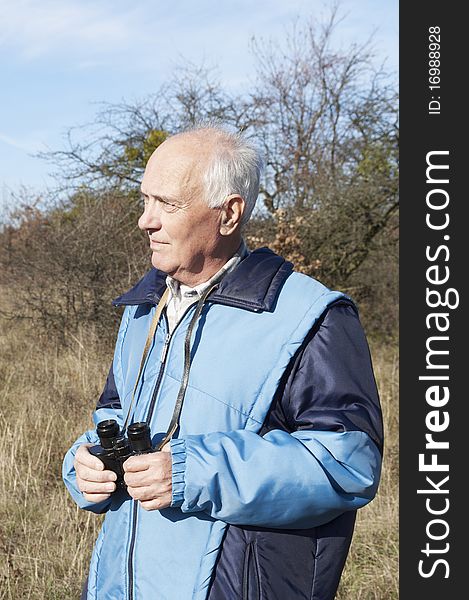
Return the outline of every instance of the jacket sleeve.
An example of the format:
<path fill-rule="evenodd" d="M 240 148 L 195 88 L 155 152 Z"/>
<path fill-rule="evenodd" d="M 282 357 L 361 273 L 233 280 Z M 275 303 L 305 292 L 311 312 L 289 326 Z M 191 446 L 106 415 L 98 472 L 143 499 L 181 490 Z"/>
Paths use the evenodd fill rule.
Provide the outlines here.
<path fill-rule="evenodd" d="M 76 472 L 73 464 L 76 452 L 79 446 L 86 443 L 96 444 L 100 441 L 94 429 L 86 432 L 76 440 L 64 457 L 62 469 L 62 474 L 64 482 L 70 494 L 79 507 L 97 513 L 101 513 L 106 511 L 110 504 L 111 500 L 109 499 L 99 503 L 88 502 L 78 488 L 76 481 Z M 93 421 L 96 426 L 100 421 L 108 419 L 115 419 L 122 427 L 122 414 L 121 405 L 114 379 L 113 371 L 113 367 L 111 366 L 104 389 L 97 403 L 96 409 L 93 414 Z"/>
<path fill-rule="evenodd" d="M 376 495 L 381 470 L 382 422 L 380 406 L 368 346 L 355 309 L 347 305 L 338 305 L 329 309 L 319 324 L 310 333 L 301 350 L 294 359 L 274 401 L 268 424 L 258 434 L 244 430 L 184 436 L 171 441 L 173 464 L 173 506 L 180 506 L 184 513 L 203 511 L 215 518 L 231 524 L 286 528 L 308 528 L 326 523 L 345 511 L 361 508 Z"/>

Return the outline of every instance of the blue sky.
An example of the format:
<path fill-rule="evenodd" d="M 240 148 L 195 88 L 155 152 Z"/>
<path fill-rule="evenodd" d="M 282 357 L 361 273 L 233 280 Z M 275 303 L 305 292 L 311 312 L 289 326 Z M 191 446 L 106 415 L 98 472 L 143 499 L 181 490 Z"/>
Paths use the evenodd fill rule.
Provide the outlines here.
<path fill-rule="evenodd" d="M 23 186 L 38 192 L 53 183 L 49 176 L 50 165 L 32 155 L 41 150 L 64 148 L 64 133 L 68 128 L 92 121 L 100 102 L 132 101 L 155 92 L 170 76 L 176 65 L 184 61 L 216 67 L 220 79 L 226 86 L 238 91 L 254 77 L 254 59 L 250 49 L 250 38 L 281 40 L 294 19 L 322 18 L 330 4 L 320 0 L 196 0 L 132 0 L 0 0 L 0 206 L 11 203 L 11 192 Z M 341 0 L 339 11 L 343 18 L 336 32 L 337 43 L 345 46 L 353 42 L 364 42 L 373 34 L 377 62 L 385 60 L 390 70 L 398 71 L 398 0 Z"/>

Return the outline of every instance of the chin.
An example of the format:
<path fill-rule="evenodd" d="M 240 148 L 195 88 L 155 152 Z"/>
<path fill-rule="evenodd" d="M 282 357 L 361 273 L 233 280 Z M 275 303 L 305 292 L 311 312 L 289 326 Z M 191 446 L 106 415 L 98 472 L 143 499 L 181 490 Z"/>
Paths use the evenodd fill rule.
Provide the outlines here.
<path fill-rule="evenodd" d="M 161 259 L 157 256 L 155 252 L 153 252 L 151 258 L 151 262 L 153 266 L 154 267 L 161 270 L 164 270 L 163 267 Z"/>
<path fill-rule="evenodd" d="M 151 262 L 154 267 L 170 275 L 175 270 L 171 264 L 163 259 L 157 252 L 152 252 Z"/>

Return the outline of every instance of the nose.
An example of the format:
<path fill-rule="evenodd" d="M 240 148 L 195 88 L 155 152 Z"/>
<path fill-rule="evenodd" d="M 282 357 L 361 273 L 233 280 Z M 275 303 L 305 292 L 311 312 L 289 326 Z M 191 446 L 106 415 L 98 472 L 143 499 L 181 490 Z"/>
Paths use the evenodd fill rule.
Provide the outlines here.
<path fill-rule="evenodd" d="M 157 230 L 161 229 L 161 210 L 159 206 L 159 202 L 149 199 L 146 203 L 143 212 L 138 221 L 138 226 L 142 231 Z"/>

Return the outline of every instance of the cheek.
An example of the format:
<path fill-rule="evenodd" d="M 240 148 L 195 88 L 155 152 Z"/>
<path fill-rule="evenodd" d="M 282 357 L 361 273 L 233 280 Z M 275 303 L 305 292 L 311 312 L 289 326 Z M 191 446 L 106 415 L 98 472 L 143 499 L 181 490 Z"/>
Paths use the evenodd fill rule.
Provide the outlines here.
<path fill-rule="evenodd" d="M 217 216 L 212 213 L 205 213 L 194 216 L 190 214 L 181 215 L 180 219 L 178 215 L 173 215 L 174 218 L 170 218 L 162 219 L 162 228 L 166 233 L 172 244 L 173 250 L 177 250 L 179 254 L 187 256 L 210 250 L 216 245 L 220 237 L 219 230 L 219 225 Z"/>
<path fill-rule="evenodd" d="M 218 220 L 215 215 L 211 214 L 204 219 L 199 221 L 196 225 L 194 223 L 194 230 L 198 232 L 198 237 L 203 243 L 207 245 L 211 245 L 215 243 L 219 240 L 220 236 L 219 228 L 219 224 Z"/>

